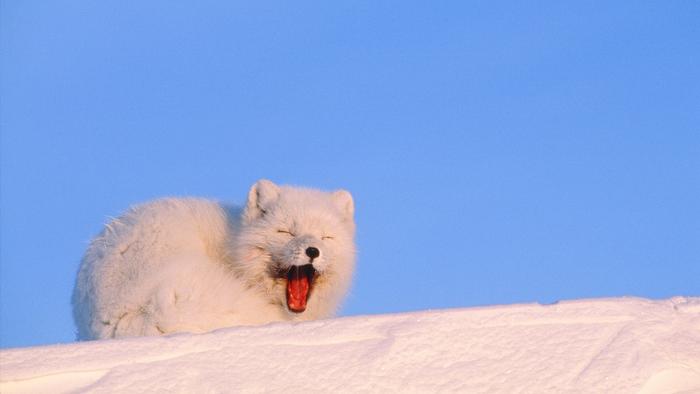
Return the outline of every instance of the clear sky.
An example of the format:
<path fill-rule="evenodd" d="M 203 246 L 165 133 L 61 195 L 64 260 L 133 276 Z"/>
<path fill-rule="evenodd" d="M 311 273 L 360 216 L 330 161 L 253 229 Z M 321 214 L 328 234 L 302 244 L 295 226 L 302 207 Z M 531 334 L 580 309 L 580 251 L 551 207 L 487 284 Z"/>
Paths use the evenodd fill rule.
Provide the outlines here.
<path fill-rule="evenodd" d="M 259 178 L 326 189 L 347 188 L 355 196 L 359 255 L 356 282 L 341 314 L 348 315 L 626 295 L 657 298 L 700 294 L 700 3 L 694 1 L 654 2 L 433 2 L 379 1 L 337 2 L 29 1 L 3 0 L 1 12 L 0 344 L 9 347 L 72 341 L 75 335 L 68 302 L 83 249 L 105 221 L 135 203 L 165 195 L 197 195 L 243 204 L 249 186 Z"/>

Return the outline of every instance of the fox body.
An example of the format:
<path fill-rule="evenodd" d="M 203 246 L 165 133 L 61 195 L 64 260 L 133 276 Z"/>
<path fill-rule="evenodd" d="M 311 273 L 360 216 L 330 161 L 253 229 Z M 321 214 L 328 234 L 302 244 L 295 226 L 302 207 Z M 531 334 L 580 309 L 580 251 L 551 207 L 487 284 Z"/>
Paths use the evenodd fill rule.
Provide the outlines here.
<path fill-rule="evenodd" d="M 245 208 L 238 208 L 203 199 L 189 198 L 165 198 L 133 207 L 120 217 L 111 221 L 90 244 L 81 262 L 72 298 L 74 316 L 80 340 L 136 336 L 157 335 L 175 332 L 204 332 L 223 327 L 260 324 L 277 321 L 302 321 L 332 316 L 348 290 L 354 269 L 355 252 L 354 241 L 353 199 L 347 191 L 324 192 L 311 189 L 276 185 L 268 180 L 259 180 L 250 190 Z"/>

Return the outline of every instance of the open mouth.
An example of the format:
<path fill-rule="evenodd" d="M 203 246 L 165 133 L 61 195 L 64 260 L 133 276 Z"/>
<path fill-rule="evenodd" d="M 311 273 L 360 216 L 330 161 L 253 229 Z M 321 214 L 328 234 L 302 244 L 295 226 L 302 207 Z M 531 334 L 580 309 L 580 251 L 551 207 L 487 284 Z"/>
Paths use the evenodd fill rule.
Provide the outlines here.
<path fill-rule="evenodd" d="M 316 276 L 317 272 L 311 264 L 307 264 L 302 266 L 292 266 L 287 273 L 287 289 L 286 293 L 287 297 L 287 305 L 289 310 L 295 313 L 300 313 L 305 311 L 307 302 L 312 289 L 314 280 Z"/>

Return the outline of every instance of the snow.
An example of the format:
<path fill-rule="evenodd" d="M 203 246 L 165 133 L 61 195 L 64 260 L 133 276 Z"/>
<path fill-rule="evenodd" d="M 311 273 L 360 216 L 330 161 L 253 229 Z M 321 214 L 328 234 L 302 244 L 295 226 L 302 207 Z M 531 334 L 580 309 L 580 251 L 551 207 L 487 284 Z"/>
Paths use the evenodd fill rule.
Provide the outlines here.
<path fill-rule="evenodd" d="M 400 314 L 349 317 L 293 324 L 281 323 L 255 327 L 234 327 L 203 334 L 179 334 L 168 336 L 99 341 L 6 350 L 0 351 L 0 393 L 71 392 L 111 393 L 116 392 L 314 392 L 434 392 L 543 393 L 578 392 L 639 393 L 700 392 L 700 297 L 677 297 L 659 301 L 631 298 L 568 301 L 550 305 L 533 304 L 416 312 Z"/>

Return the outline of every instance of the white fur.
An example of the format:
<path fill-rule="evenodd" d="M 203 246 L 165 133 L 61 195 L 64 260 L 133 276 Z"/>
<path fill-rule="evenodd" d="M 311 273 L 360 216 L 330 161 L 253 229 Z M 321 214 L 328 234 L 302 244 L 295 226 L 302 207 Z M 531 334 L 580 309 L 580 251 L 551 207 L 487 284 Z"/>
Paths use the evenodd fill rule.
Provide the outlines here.
<path fill-rule="evenodd" d="M 315 190 L 277 185 L 262 179 L 251 188 L 245 210 L 228 207 L 212 201 L 191 198 L 155 200 L 132 208 L 122 216 L 110 222 L 90 244 L 81 263 L 73 294 L 73 313 L 80 340 L 132 336 L 155 335 L 180 331 L 203 332 L 226 326 L 259 324 L 276 321 L 301 321 L 332 316 L 348 289 L 354 268 L 354 229 L 352 196 L 344 190 L 328 193 Z M 312 263 L 319 273 L 304 313 L 293 313 L 288 310 L 286 300 L 286 279 L 273 275 L 274 269 L 285 270 L 291 266 L 309 264 L 304 252 L 309 245 L 317 248 L 322 252 Z"/>

